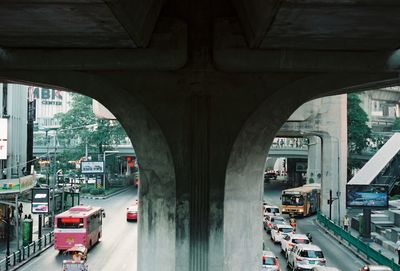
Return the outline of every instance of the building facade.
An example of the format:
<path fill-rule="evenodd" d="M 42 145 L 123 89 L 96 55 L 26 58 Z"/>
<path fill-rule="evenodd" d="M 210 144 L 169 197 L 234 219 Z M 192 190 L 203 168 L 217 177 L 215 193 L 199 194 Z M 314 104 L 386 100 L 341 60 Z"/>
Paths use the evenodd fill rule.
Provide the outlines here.
<path fill-rule="evenodd" d="M 7 159 L 0 159 L 0 167 L 1 171 L 0 179 L 15 178 L 22 176 L 22 172 L 26 170 L 27 154 L 27 94 L 28 87 L 23 85 L 10 84 L 4 83 L 6 84 L 0 84 L 0 100 L 1 110 L 0 115 L 3 125 L 7 125 L 7 138 L 2 140 L 5 147 L 1 148 L 4 154 L 2 157 Z"/>

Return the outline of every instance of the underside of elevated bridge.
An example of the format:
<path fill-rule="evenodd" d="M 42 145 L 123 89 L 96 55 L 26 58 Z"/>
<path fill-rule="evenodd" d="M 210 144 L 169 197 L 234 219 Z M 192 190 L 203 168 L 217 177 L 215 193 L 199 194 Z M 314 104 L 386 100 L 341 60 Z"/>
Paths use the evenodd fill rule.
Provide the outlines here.
<path fill-rule="evenodd" d="M 266 152 L 276 133 L 292 112 L 304 102 L 317 97 L 397 83 L 400 54 L 396 51 L 400 43 L 400 2 L 395 0 L 181 0 L 0 0 L 0 76 L 4 82 L 19 82 L 71 90 L 93 97 L 109 108 L 120 121 L 130 136 L 142 165 L 142 177 L 140 193 L 140 210 L 138 271 L 258 270 L 261 264 L 262 236 L 261 211 L 263 175 Z"/>

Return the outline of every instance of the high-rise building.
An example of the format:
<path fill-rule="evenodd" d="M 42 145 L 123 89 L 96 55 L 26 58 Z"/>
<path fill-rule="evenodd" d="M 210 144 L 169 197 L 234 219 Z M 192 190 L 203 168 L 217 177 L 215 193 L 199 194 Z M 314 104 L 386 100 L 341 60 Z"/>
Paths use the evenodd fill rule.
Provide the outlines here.
<path fill-rule="evenodd" d="M 27 155 L 27 91 L 28 87 L 23 85 L 10 84 L 6 83 L 4 84 L 0 84 L 0 104 L 1 108 L 0 117 L 1 121 L 0 126 L 2 133 L 0 133 L 0 179 L 21 177 L 26 169 Z"/>
<path fill-rule="evenodd" d="M 59 126 L 58 120 L 54 116 L 58 113 L 64 113 L 70 110 L 72 97 L 70 93 L 68 92 L 53 89 L 38 87 L 29 87 L 29 100 L 35 100 L 35 124 L 39 130 L 42 130 L 54 128 L 58 128 Z"/>

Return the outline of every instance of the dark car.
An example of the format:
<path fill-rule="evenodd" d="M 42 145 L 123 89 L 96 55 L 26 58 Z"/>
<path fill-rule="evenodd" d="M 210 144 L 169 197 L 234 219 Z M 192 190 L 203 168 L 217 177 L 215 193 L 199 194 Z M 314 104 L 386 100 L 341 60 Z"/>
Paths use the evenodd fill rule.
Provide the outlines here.
<path fill-rule="evenodd" d="M 266 173 L 265 171 L 264 177 L 264 181 L 268 181 L 272 179 L 272 180 L 276 180 L 277 179 L 277 175 L 275 171 L 267 171 Z"/>

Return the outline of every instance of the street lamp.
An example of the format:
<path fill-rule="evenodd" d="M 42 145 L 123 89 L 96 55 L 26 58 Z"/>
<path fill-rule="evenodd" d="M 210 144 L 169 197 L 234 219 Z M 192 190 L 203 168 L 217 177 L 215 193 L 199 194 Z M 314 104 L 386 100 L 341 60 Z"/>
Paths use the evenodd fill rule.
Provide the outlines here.
<path fill-rule="evenodd" d="M 106 153 L 112 154 L 115 153 L 119 153 L 119 151 L 104 151 L 103 154 L 103 172 L 104 170 L 103 177 L 103 185 L 102 185 L 104 190 L 105 190 L 105 186 L 106 172 Z"/>

